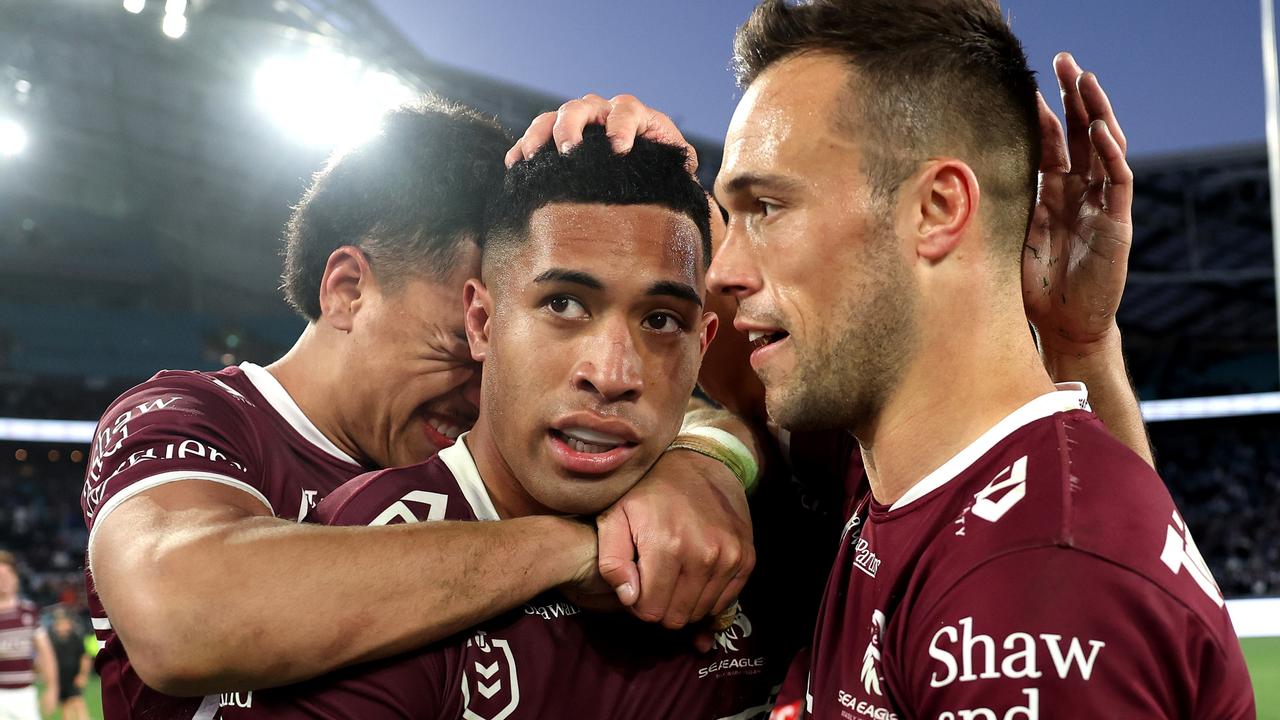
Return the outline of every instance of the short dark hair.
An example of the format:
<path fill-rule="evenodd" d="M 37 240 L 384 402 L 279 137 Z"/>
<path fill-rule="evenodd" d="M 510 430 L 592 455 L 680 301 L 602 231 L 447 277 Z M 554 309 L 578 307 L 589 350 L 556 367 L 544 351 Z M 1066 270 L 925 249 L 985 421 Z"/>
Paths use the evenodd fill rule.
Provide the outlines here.
<path fill-rule="evenodd" d="M 329 255 L 344 244 L 358 247 L 365 253 L 380 282 L 392 288 L 414 273 L 440 279 L 451 271 L 460 242 L 480 242 L 485 201 L 501 181 L 504 155 L 513 141 L 496 122 L 463 106 L 431 98 L 386 113 L 375 138 L 332 157 L 302 197 L 286 227 L 282 287 L 286 300 L 309 321 L 320 317 L 319 290 Z"/>
<path fill-rule="evenodd" d="M 687 153 L 683 148 L 638 137 L 628 154 L 615 154 L 602 126 L 590 126 L 584 129 L 583 141 L 568 154 L 559 153 L 552 142 L 545 145 L 531 159 L 517 163 L 507 171 L 500 189 L 490 201 L 485 223 L 484 246 L 487 257 L 494 248 L 516 245 L 527 239 L 530 218 L 540 207 L 555 203 L 622 205 L 656 205 L 690 217 L 700 234 L 704 269 L 709 264 L 711 251 L 710 206 L 706 194 L 686 168 Z"/>
<path fill-rule="evenodd" d="M 17 559 L 15 555 L 9 551 L 0 549 L 0 564 L 11 566 L 16 572 L 17 568 Z"/>
<path fill-rule="evenodd" d="M 844 57 L 852 68 L 850 83 L 860 94 L 860 105 L 836 119 L 842 128 L 861 134 L 865 172 L 873 189 L 886 198 L 929 156 L 956 154 L 970 164 L 991 202 L 997 233 L 1016 234 L 1019 259 L 1035 199 L 1041 152 L 1035 74 L 1028 66 L 1025 53 L 993 0 L 764 0 L 739 29 L 734 40 L 734 62 L 740 86 L 746 87 L 771 65 L 799 53 L 824 52 Z"/>

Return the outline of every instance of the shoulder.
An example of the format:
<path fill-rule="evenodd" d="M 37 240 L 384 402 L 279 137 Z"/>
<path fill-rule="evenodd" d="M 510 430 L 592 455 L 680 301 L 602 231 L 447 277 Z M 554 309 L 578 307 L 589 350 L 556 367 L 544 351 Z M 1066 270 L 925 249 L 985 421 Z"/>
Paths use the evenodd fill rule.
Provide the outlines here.
<path fill-rule="evenodd" d="M 981 700 L 999 714 L 1037 696 L 1041 704 L 1079 703 L 1077 707 L 1119 717 L 1172 716 L 1189 706 L 1207 707 L 1227 696 L 1215 688 L 1248 689 L 1248 675 L 1224 609 L 1214 617 L 1189 606 L 1179 594 L 1122 564 L 1070 547 L 1042 547 L 1011 551 L 980 564 L 947 589 L 940 588 L 894 618 L 891 632 L 901 653 L 894 663 L 908 693 L 936 712 Z M 1139 682 L 1147 690 L 1139 696 L 1131 691 Z"/>
<path fill-rule="evenodd" d="M 1079 548 L 1119 561 L 1130 553 L 1140 527 L 1164 527 L 1175 507 L 1161 479 L 1150 466 L 1111 435 L 1092 412 L 1074 411 L 1051 416 L 1021 428 L 971 469 L 963 483 L 954 537 L 944 534 L 935 546 L 980 562 L 1010 550 L 1041 545 Z"/>
<path fill-rule="evenodd" d="M 331 525 L 381 525 L 423 521 L 476 519 L 456 479 L 443 460 L 438 456 L 416 465 L 367 473 L 352 479 L 330 494 L 317 507 L 317 516 L 321 522 Z"/>
<path fill-rule="evenodd" d="M 241 387 L 245 381 L 239 368 L 230 367 L 218 372 L 180 371 L 161 371 L 148 380 L 128 390 L 117 398 L 104 413 L 100 422 L 100 429 L 124 423 L 146 415 L 172 417 L 176 415 L 197 416 L 203 413 L 223 411 L 234 413 L 242 409 L 255 407 L 242 391 Z"/>
<path fill-rule="evenodd" d="M 1091 412 L 1061 413 L 1021 429 L 977 467 L 965 484 L 951 530 L 940 533 L 929 549 L 926 560 L 938 578 L 954 582 L 970 570 L 1009 553 L 1036 547 L 1074 549 L 1175 592 L 1184 604 L 1215 616 L 1222 607 L 1222 598 L 1162 480 L 1148 464 L 1114 438 Z"/>

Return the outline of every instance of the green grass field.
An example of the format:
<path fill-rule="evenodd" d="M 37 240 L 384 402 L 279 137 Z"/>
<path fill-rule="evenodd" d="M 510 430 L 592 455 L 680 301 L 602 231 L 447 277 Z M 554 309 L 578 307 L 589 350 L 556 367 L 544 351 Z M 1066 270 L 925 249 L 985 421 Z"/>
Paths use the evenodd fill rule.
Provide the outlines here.
<path fill-rule="evenodd" d="M 1258 703 L 1258 720 L 1280 720 L 1280 637 L 1272 638 L 1249 638 L 1241 641 L 1248 666 L 1249 666 Z M 89 708 L 90 717 L 94 720 L 101 720 L 100 685 L 95 675 L 86 689 L 85 697 Z M 60 713 L 45 720 L 61 720 Z"/>
<path fill-rule="evenodd" d="M 1250 670 L 1257 700 L 1259 720 L 1280 720 L 1280 636 L 1266 638 L 1248 638 L 1241 641 L 1247 664 Z"/>

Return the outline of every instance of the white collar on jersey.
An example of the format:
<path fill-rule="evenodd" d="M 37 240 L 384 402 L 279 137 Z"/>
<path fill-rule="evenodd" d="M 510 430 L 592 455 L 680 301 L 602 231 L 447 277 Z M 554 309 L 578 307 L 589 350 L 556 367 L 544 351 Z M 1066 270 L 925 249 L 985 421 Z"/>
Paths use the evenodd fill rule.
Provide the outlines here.
<path fill-rule="evenodd" d="M 923 497 L 956 477 L 1003 440 L 1017 430 L 1033 422 L 1060 412 L 1083 409 L 1089 410 L 1086 386 L 1082 383 L 1056 383 L 1057 390 L 1037 397 L 1001 420 L 972 443 L 914 485 L 890 507 L 890 511 L 899 509 Z"/>
<path fill-rule="evenodd" d="M 487 521 L 500 519 L 472 456 L 464 441 L 468 433 L 463 433 L 453 445 L 438 452 L 438 456 L 450 470 L 478 520 Z"/>
<path fill-rule="evenodd" d="M 242 362 L 239 366 L 249 380 L 278 414 L 282 417 L 306 440 L 331 456 L 359 467 L 360 463 L 339 448 L 316 427 L 291 397 L 288 392 L 270 372 L 254 363 Z"/>

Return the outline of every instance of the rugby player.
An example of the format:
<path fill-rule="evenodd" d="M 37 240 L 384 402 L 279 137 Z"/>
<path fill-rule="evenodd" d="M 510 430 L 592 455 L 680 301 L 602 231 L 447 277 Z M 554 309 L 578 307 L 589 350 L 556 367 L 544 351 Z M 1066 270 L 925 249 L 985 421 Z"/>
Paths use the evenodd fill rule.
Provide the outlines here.
<path fill-rule="evenodd" d="M 677 435 L 703 353 L 716 333 L 717 317 L 703 309 L 704 271 L 712 246 L 706 196 L 684 168 L 685 153 L 679 148 L 639 139 L 627 155 L 616 155 L 598 127 L 569 156 L 547 151 L 511 169 L 488 214 L 481 277 L 466 283 L 466 327 L 473 358 L 483 362 L 479 414 L 473 430 L 426 463 L 363 475 L 330 494 L 318 507 L 318 515 L 331 524 L 383 525 L 432 521 L 493 521 L 544 514 L 590 516 L 610 506 L 648 470 Z M 770 690 L 782 673 L 773 618 L 754 613 L 750 586 L 736 615 L 718 637 L 717 652 L 702 655 L 680 636 L 662 636 L 627 615 L 593 616 L 549 594 L 417 654 L 347 670 L 293 687 L 231 695 L 222 702 L 221 718 L 689 718 L 745 717 L 768 712 Z M 590 526 L 582 525 L 581 545 L 594 545 Z"/>
<path fill-rule="evenodd" d="M 1132 177 L 1112 114 L 1093 120 L 1070 156 L 1040 155 L 1041 124 L 1057 124 L 1039 97 L 1022 49 L 994 4 L 983 0 L 818 0 L 800 5 L 769 0 L 758 7 L 735 39 L 735 57 L 745 91 L 728 132 L 716 194 L 730 214 L 727 236 L 709 273 L 709 287 L 738 299 L 736 325 L 758 343 L 749 360 L 764 384 L 770 417 L 793 431 L 839 428 L 853 433 L 861 447 L 870 490 L 856 499 L 820 613 L 808 673 L 806 713 L 815 718 L 1254 717 L 1251 685 L 1225 605 L 1164 485 L 1151 466 L 1112 436 L 1090 410 L 1084 386 L 1055 388 L 1026 329 L 1020 263 L 1035 205 L 1037 169 L 1068 167 L 1079 182 L 1073 201 L 1096 232 L 1083 254 L 1050 257 L 1047 269 L 1089 262 L 1104 270 L 1128 244 Z M 1113 326 L 1115 302 L 1086 296 L 1078 301 Z M 1077 77 L 1078 95 L 1101 96 L 1094 77 Z M 1085 343 L 1087 338 L 1045 332 L 1045 341 Z M 1081 123 L 1080 107 L 1068 107 L 1069 119 Z"/>
<path fill-rule="evenodd" d="M 464 339 L 462 284 L 479 273 L 478 238 L 485 198 L 502 178 L 502 154 L 511 141 L 495 124 L 461 108 L 438 104 L 390 113 L 378 138 L 333 159 L 304 196 L 287 229 L 284 292 L 309 323 L 290 353 L 265 368 L 248 363 L 211 373 L 166 371 L 124 394 L 104 413 L 95 435 L 82 501 L 89 536 L 87 580 L 94 627 L 104 645 L 98 660 L 106 717 L 187 717 L 220 698 L 181 697 L 295 682 L 348 664 L 405 651 L 462 630 L 554 587 L 597 587 L 602 565 L 621 601 L 642 618 L 677 627 L 725 606 L 738 593 L 754 561 L 745 495 L 737 477 L 721 462 L 690 451 L 669 452 L 600 522 L 600 554 L 582 524 L 559 517 L 531 517 L 496 523 L 447 523 L 390 528 L 331 528 L 302 524 L 331 490 L 367 470 L 417 463 L 448 446 L 474 421 L 478 376 Z"/>
<path fill-rule="evenodd" d="M 1253 717 L 1252 692 L 1221 596 L 1157 475 L 1125 373 L 1116 318 L 1131 241 L 1131 173 L 1124 159 L 1125 139 L 1097 79 L 1065 53 L 1054 59 L 1067 117 L 1067 134 L 1036 91 L 1021 50 L 993 3 L 852 1 L 765 2 L 739 32 L 735 57 L 746 92 L 730 129 L 717 194 L 730 213 L 728 238 L 714 259 L 708 286 L 740 302 L 736 325 L 757 342 L 751 363 L 764 381 L 770 417 L 786 429 L 851 431 L 868 463 L 870 485 L 851 499 L 811 658 L 801 658 L 796 705 L 778 707 L 777 717 L 830 717 L 1029 718 L 1042 716 Z M 525 158 L 546 135 L 570 149 L 582 124 L 601 121 L 624 146 L 635 133 L 671 135 L 662 116 L 624 95 L 611 101 L 586 96 L 535 122 L 507 159 Z M 862 476 L 861 457 L 831 471 L 828 483 Z M 1119 445 L 1086 408 L 1089 401 L 1134 454 Z M 1051 380 L 1086 379 L 1092 391 L 1052 387 Z M 1029 317 L 1039 329 L 1040 358 L 1024 329 Z M 799 434 L 778 433 L 795 462 Z M 747 382 L 742 406 L 756 405 Z"/>
<path fill-rule="evenodd" d="M 52 645 L 47 632 L 40 622 L 40 610 L 36 604 L 19 596 L 20 582 L 16 559 L 11 552 L 0 550 L 0 720 L 40 720 L 42 712 L 50 716 L 56 709 L 59 695 L 58 676 Z M 35 683 L 38 677 L 43 687 L 38 699 Z"/>

